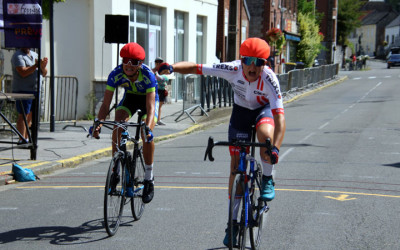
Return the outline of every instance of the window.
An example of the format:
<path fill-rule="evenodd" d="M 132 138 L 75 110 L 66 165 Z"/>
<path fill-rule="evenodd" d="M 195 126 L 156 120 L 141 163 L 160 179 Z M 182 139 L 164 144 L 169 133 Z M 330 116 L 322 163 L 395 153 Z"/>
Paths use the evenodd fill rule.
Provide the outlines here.
<path fill-rule="evenodd" d="M 130 42 L 135 42 L 139 44 L 144 48 L 146 52 L 146 56 L 145 63 L 151 67 L 154 67 L 154 61 L 156 57 L 161 56 L 161 18 L 162 14 L 161 8 L 151 7 L 151 6 L 135 3 L 131 3 L 130 10 Z"/>
<path fill-rule="evenodd" d="M 205 62 L 204 53 L 205 49 L 204 44 L 204 29 L 205 17 L 199 16 L 197 16 L 196 41 L 196 62 L 199 63 L 203 63 Z M 195 91 L 194 95 L 195 99 L 199 101 L 200 103 L 201 83 L 201 77 L 198 77 L 195 81 L 195 87 L 194 91 Z"/>
<path fill-rule="evenodd" d="M 174 26 L 175 30 L 174 30 L 175 58 L 175 62 L 177 62 L 184 61 L 185 41 L 184 37 L 185 33 L 185 28 L 184 30 L 185 22 L 185 17 L 183 12 L 180 12 L 176 11 L 175 13 L 174 22 Z M 184 98 L 183 97 L 183 75 L 179 74 L 176 78 L 175 81 L 175 85 L 172 86 L 173 98 L 180 99 Z"/>
<path fill-rule="evenodd" d="M 203 53 L 204 51 L 204 40 L 203 42 L 204 37 L 203 35 L 204 19 L 206 18 L 199 16 L 197 18 L 196 41 L 196 62 L 199 63 L 204 63 Z"/>

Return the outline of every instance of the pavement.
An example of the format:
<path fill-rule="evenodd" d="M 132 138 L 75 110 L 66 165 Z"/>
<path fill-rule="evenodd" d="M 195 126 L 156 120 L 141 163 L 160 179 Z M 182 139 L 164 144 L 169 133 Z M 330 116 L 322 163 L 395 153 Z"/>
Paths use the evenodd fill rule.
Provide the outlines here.
<path fill-rule="evenodd" d="M 30 160 L 30 150 L 18 148 L 17 146 L 11 147 L 11 144 L 0 144 L 0 179 L 0 185 L 11 184 L 15 182 L 11 173 L 12 163 L 16 162 L 23 167 L 32 169 L 39 177 L 43 175 L 49 174 L 59 169 L 70 168 L 91 160 L 104 157 L 111 157 L 111 131 L 106 131 L 109 129 L 102 129 L 101 138 L 98 140 L 86 137 L 88 133 L 86 130 L 92 125 L 92 121 L 78 121 L 67 123 L 56 123 L 54 132 L 50 132 L 50 127 L 48 123 L 41 123 L 38 134 L 38 147 L 36 160 Z M 167 140 L 212 127 L 228 121 L 231 113 L 231 107 L 218 107 L 207 111 L 208 116 L 203 115 L 200 108 L 194 109 L 191 115 L 195 122 L 183 111 L 183 103 L 178 101 L 162 105 L 162 120 L 166 125 L 155 126 L 154 132 L 156 146 L 159 141 Z M 343 81 L 348 77 L 340 73 L 337 78 L 328 82 L 302 90 L 290 93 L 284 96 L 284 103 L 288 103 Z M 15 136 L 13 138 L 9 136 L 7 140 L 18 140 Z M 131 121 L 136 121 L 135 115 Z"/>

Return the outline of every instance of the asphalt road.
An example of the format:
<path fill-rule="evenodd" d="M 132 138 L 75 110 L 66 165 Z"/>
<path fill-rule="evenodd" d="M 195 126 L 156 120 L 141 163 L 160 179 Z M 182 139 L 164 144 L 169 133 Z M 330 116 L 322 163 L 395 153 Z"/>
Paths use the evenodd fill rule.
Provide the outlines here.
<path fill-rule="evenodd" d="M 285 108 L 287 130 L 275 174 L 276 182 L 276 199 L 272 202 L 263 237 L 263 249 L 400 249 L 400 172 L 400 72 L 398 68 L 386 69 L 385 64 L 372 62 L 368 71 L 347 72 L 348 80 L 288 104 Z M 227 148 L 215 148 L 215 162 L 203 161 L 204 152 L 208 136 L 224 141 L 227 137 L 227 123 L 209 129 L 157 144 L 155 158 L 156 193 L 153 202 L 147 205 L 142 220 L 133 221 L 128 205 L 125 210 L 122 226 L 114 237 L 108 238 L 103 226 L 103 187 L 109 159 L 100 159 L 72 169 L 61 170 L 49 176 L 42 176 L 42 181 L 0 187 L 0 249 L 7 249 L 224 249 L 222 242 L 227 219 L 227 182 L 229 158 Z"/>

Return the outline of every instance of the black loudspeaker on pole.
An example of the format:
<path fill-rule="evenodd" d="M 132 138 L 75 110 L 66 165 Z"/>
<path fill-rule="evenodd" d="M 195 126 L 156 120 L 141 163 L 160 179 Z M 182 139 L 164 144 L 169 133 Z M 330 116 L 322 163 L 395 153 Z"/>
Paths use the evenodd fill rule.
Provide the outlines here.
<path fill-rule="evenodd" d="M 121 15 L 105 15 L 105 43 L 128 43 L 129 27 L 129 16 Z"/>

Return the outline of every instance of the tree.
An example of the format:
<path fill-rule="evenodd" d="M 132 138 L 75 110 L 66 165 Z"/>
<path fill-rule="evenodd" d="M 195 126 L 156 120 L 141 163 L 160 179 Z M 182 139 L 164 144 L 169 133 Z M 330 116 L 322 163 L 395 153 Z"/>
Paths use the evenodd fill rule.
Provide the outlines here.
<path fill-rule="evenodd" d="M 337 29 L 337 43 L 341 45 L 347 45 L 348 43 L 347 38 L 356 28 L 361 26 L 361 22 L 360 17 L 364 14 L 359 11 L 361 6 L 365 3 L 361 0 L 339 0 L 338 6 Z"/>
<path fill-rule="evenodd" d="M 298 0 L 298 12 L 301 13 L 305 14 L 308 13 L 314 13 L 315 8 L 314 3 L 313 1 L 305 0 Z"/>
<path fill-rule="evenodd" d="M 299 13 L 298 18 L 299 27 L 299 31 L 301 36 L 301 40 L 298 45 L 297 56 L 298 60 L 304 63 L 306 67 L 311 67 L 316 57 L 317 57 L 321 50 L 326 48 L 321 44 L 324 38 L 323 34 L 319 32 L 319 26 L 316 20 L 311 13 Z"/>
<path fill-rule="evenodd" d="M 386 2 L 392 6 L 394 10 L 398 11 L 399 13 L 400 9 L 400 0 L 388 0 L 384 1 Z"/>
<path fill-rule="evenodd" d="M 50 1 L 53 1 L 53 3 L 64 2 L 66 1 L 64 0 L 42 0 L 42 8 L 43 18 L 49 20 L 50 16 Z"/>

